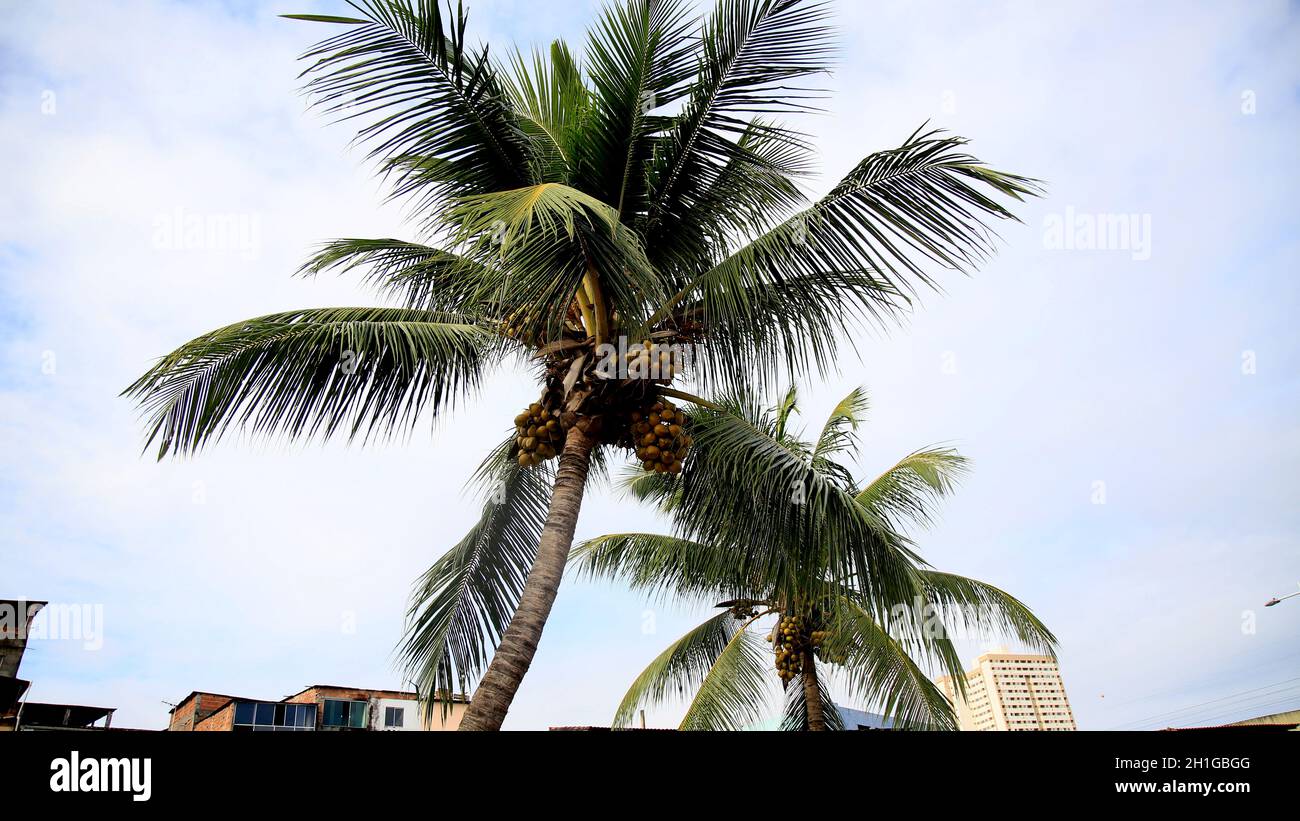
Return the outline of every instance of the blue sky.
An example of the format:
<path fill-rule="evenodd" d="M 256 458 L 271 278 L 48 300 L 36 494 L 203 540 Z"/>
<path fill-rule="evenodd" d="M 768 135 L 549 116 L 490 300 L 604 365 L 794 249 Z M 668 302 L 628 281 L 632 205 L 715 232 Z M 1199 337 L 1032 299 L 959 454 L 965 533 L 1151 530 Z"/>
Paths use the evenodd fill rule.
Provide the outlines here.
<path fill-rule="evenodd" d="M 951 441 L 975 462 L 973 473 L 920 544 L 933 565 L 993 582 L 1027 601 L 1060 637 L 1062 669 L 1080 725 L 1086 729 L 1232 719 L 1300 702 L 1300 600 L 1263 610 L 1263 601 L 1300 583 L 1300 347 L 1294 318 L 1300 305 L 1300 217 L 1295 208 L 1300 117 L 1300 20 L 1288 3 L 836 2 L 845 45 L 827 113 L 803 122 L 822 148 L 820 192 L 869 152 L 896 145 L 926 120 L 972 139 L 971 151 L 997 167 L 1045 179 L 1050 194 L 1019 209 L 1025 223 L 1003 227 L 1001 252 L 973 278 L 947 277 L 902 328 L 864 340 L 834 378 L 803 385 L 810 426 L 855 384 L 868 386 L 874 406 L 857 472 L 866 478 L 921 445 Z M 23 663 L 37 699 L 118 706 L 122 725 L 162 727 L 169 702 L 196 688 L 277 698 L 312 683 L 402 686 L 392 658 L 410 583 L 477 515 L 461 488 L 484 451 L 534 393 L 522 375 L 503 375 L 464 413 L 406 441 L 370 448 L 228 441 L 189 461 L 156 463 L 140 454 L 141 428 L 119 392 L 157 356 L 207 329 L 281 309 L 375 302 L 349 278 L 304 281 L 290 276 L 315 242 L 338 236 L 412 236 L 340 126 L 327 124 L 296 94 L 297 55 L 323 34 L 320 27 L 275 18 L 285 12 L 340 10 L 334 2 L 0 3 L 0 595 L 103 605 L 103 648 L 63 640 L 36 643 Z M 634 674 L 701 614 L 569 578 L 507 727 L 606 723 Z M 471 2 L 471 35 L 494 44 L 580 41 L 595 2 Z M 1146 248 L 1054 248 L 1050 224 L 1134 214 Z M 578 537 L 662 525 L 609 493 L 588 498 Z M 236 239 L 168 249 L 157 234 L 179 215 L 235 219 Z M 652 714 L 666 724 L 681 708 Z"/>

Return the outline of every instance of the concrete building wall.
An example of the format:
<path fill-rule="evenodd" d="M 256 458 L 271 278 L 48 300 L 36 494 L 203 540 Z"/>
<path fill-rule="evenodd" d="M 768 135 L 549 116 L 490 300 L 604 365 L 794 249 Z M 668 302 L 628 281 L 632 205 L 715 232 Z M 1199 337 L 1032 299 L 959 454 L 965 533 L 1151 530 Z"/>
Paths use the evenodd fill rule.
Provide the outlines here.
<path fill-rule="evenodd" d="M 8 678 L 17 678 L 22 657 L 25 651 L 29 630 L 32 622 L 47 603 L 42 601 L 3 599 L 0 603 L 0 676 Z"/>
<path fill-rule="evenodd" d="M 421 729 L 418 702 L 413 698 L 390 698 L 377 698 L 372 701 L 371 714 L 371 728 L 380 731 L 417 731 Z M 400 726 L 388 726 L 386 722 L 388 710 L 401 711 L 402 720 Z"/>
<path fill-rule="evenodd" d="M 468 704 L 462 701 L 457 701 L 452 704 L 449 714 L 443 718 L 441 702 L 433 706 L 427 716 L 428 720 L 427 725 L 423 721 L 418 729 L 434 731 L 452 731 L 457 730 L 468 708 Z"/>

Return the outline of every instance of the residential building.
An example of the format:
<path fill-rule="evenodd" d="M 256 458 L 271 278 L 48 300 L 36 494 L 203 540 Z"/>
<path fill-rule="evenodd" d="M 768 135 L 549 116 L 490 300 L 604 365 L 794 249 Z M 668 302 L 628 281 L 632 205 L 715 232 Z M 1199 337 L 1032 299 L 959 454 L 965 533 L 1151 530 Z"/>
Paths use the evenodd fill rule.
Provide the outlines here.
<path fill-rule="evenodd" d="M 975 661 L 974 668 L 965 674 L 966 691 L 963 699 L 951 677 L 940 677 L 936 682 L 955 706 L 960 730 L 1043 731 L 1072 731 L 1077 729 L 1056 659 L 1043 655 L 1014 653 L 1001 649 L 982 655 Z"/>
<path fill-rule="evenodd" d="M 110 730 L 114 708 L 96 707 L 81 705 L 37 703 L 28 700 L 30 682 L 19 678 L 18 671 L 27 648 L 33 620 L 46 608 L 48 602 L 19 599 L 0 599 L 0 731 L 31 730 Z"/>
<path fill-rule="evenodd" d="M 17 728 L 18 711 L 30 685 L 29 681 L 18 678 L 18 670 L 26 647 L 30 624 L 47 602 L 6 599 L 0 601 L 0 731 L 11 731 Z"/>
<path fill-rule="evenodd" d="M 23 731 L 73 730 L 78 731 L 112 730 L 112 718 L 117 708 L 96 707 L 92 706 L 29 702 L 22 705 L 17 716 L 18 728 Z"/>
<path fill-rule="evenodd" d="M 301 732 L 306 731 L 408 731 L 457 729 L 469 701 L 462 694 L 439 702 L 426 713 L 413 692 L 325 685 L 312 685 L 292 695 L 276 701 L 194 691 L 172 708 L 168 731 L 219 731 L 247 732 L 256 731 Z M 444 704 L 449 708 L 444 716 Z"/>

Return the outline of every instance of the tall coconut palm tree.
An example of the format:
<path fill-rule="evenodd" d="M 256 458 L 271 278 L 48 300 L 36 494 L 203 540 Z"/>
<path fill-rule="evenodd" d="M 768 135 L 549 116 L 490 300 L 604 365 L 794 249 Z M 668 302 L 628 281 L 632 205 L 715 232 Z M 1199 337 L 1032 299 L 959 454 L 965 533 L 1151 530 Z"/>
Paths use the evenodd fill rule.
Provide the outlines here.
<path fill-rule="evenodd" d="M 316 105 L 357 126 L 393 193 L 412 208 L 414 240 L 341 238 L 327 243 L 303 265 L 302 274 L 359 270 L 393 305 L 291 311 L 244 320 L 201 336 L 163 358 L 126 391 L 141 403 L 157 453 L 191 453 L 237 427 L 256 434 L 370 439 L 410 433 L 422 416 L 437 417 L 473 393 L 491 370 L 517 361 L 535 364 L 541 395 L 516 417 L 516 433 L 483 467 L 491 501 L 478 525 L 419 584 L 403 653 L 426 697 L 482 676 L 462 728 L 498 729 L 530 664 L 564 570 L 590 468 L 609 447 L 634 447 L 629 428 L 658 400 L 684 396 L 673 380 L 730 388 L 766 384 L 781 374 L 827 370 L 862 327 L 892 321 L 940 269 L 969 273 L 992 249 L 991 221 L 1015 217 L 997 200 L 1036 193 L 1034 181 L 991 169 L 963 151 L 964 140 L 935 131 L 917 131 L 897 148 L 867 156 L 823 197 L 809 201 L 797 183 L 811 168 L 808 140 L 775 118 L 815 106 L 812 78 L 826 71 L 833 51 L 827 6 L 814 0 L 720 0 L 713 12 L 697 17 L 690 0 L 630 0 L 604 8 L 591 28 L 581 60 L 563 43 L 499 58 L 468 40 L 465 10 L 443 13 L 435 0 L 353 0 L 354 16 L 291 15 L 341 29 L 307 53 L 306 90 Z M 678 429 L 670 456 L 657 470 L 678 471 L 688 443 Z"/>
<path fill-rule="evenodd" d="M 675 534 L 625 533 L 598 537 L 575 547 L 574 555 L 589 575 L 626 581 L 636 588 L 693 601 L 717 601 L 722 611 L 687 633 L 662 652 L 632 684 L 613 717 L 615 726 L 626 726 L 639 706 L 693 693 L 680 729 L 701 730 L 739 729 L 758 720 L 767 708 L 774 677 L 785 686 L 783 729 L 837 729 L 840 719 L 826 688 L 826 671 L 835 671 L 855 697 L 877 706 L 899 727 L 955 729 L 953 707 L 924 671 L 926 663 L 940 668 L 964 693 L 965 677 L 951 638 L 958 627 L 1004 632 L 1029 645 L 1052 653 L 1056 638 L 1021 602 L 989 584 L 933 570 L 916 556 L 904 528 L 929 523 L 934 507 L 966 469 L 966 460 L 950 448 L 927 448 L 910 453 L 872 481 L 858 485 L 844 459 L 857 451 L 856 430 L 868 406 L 864 392 L 856 389 L 838 404 L 814 441 L 803 441 L 789 429 L 798 398 L 792 387 L 773 410 L 735 401 L 691 413 L 692 456 L 680 477 L 632 476 L 627 485 L 636 497 L 655 501 L 673 519 Z M 859 516 L 868 538 L 860 541 L 841 519 Z"/>

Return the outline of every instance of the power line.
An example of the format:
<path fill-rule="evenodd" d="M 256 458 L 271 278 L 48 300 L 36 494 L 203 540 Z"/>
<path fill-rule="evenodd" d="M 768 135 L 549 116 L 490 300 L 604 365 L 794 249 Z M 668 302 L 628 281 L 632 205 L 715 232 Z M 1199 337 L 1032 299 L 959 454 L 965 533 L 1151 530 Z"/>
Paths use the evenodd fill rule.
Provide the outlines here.
<path fill-rule="evenodd" d="M 1268 711 L 1272 709 L 1289 705 L 1296 705 L 1295 696 L 1288 696 L 1288 697 L 1275 701 L 1252 707 L 1251 712 L 1260 712 L 1264 715 L 1270 714 Z M 1233 716 L 1239 712 L 1238 708 L 1204 719 L 1207 724 L 1213 722 L 1220 722 L 1224 719 Z"/>
<path fill-rule="evenodd" d="M 1216 704 L 1220 702 L 1235 700 L 1248 694 L 1279 687 L 1294 682 L 1300 682 L 1300 676 L 1276 683 L 1249 689 L 1218 698 L 1140 719 L 1130 721 L 1112 728 L 1113 729 L 1124 729 L 1136 724 L 1144 724 L 1162 719 L 1210 705 Z"/>
<path fill-rule="evenodd" d="M 1241 702 L 1235 703 L 1228 702 L 1187 714 L 1161 723 L 1171 726 L 1175 724 L 1198 726 L 1204 726 L 1223 716 L 1240 714 L 1247 711 L 1255 713 L 1270 706 L 1300 701 L 1300 687 L 1292 689 L 1254 695 Z"/>
<path fill-rule="evenodd" d="M 1188 720 L 1195 716 L 1222 709 L 1230 706 L 1244 708 L 1251 702 L 1261 699 L 1274 699 L 1283 695 L 1300 697 L 1300 685 L 1287 685 L 1281 683 L 1246 691 L 1199 704 L 1188 706 L 1170 712 L 1128 722 L 1128 725 L 1165 724 Z"/>
<path fill-rule="evenodd" d="M 1158 691 L 1139 697 L 1109 704 L 1109 708 L 1120 708 L 1174 693 L 1186 688 L 1175 687 Z M 1300 658 L 1300 652 L 1295 652 L 1266 662 L 1262 665 L 1266 668 L 1275 667 L 1296 658 Z"/>

